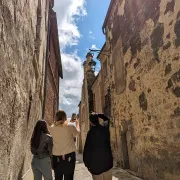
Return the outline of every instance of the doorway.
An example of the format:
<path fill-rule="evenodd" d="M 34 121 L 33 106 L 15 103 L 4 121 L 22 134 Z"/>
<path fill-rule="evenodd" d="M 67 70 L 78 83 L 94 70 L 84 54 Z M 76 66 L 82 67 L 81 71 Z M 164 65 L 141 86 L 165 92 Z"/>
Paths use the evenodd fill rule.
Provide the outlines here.
<path fill-rule="evenodd" d="M 127 136 L 127 132 L 121 135 L 122 147 L 122 151 L 124 162 L 124 169 L 130 169 L 129 158 L 128 151 Z"/>

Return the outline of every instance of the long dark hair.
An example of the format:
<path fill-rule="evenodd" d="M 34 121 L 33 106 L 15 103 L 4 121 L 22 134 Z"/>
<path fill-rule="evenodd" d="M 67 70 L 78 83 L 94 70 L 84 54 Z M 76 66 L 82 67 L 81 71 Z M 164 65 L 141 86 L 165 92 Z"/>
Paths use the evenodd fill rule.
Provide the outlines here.
<path fill-rule="evenodd" d="M 40 138 L 42 133 L 49 134 L 46 121 L 44 120 L 38 120 L 38 121 L 35 126 L 34 129 L 31 140 L 31 148 L 38 148 L 40 143 Z"/>

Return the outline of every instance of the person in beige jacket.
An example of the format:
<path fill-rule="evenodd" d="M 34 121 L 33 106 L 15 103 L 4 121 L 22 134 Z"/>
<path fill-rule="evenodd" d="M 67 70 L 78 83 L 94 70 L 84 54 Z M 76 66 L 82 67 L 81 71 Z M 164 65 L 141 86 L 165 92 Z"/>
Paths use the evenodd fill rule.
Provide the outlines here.
<path fill-rule="evenodd" d="M 79 125 L 79 123 L 76 119 L 76 126 L 67 122 L 67 118 L 66 114 L 63 110 L 59 110 L 56 114 L 56 120 L 54 124 L 49 128 L 53 139 L 53 153 L 52 151 L 53 157 L 53 163 L 52 163 L 54 171 L 55 176 L 55 180 L 62 180 L 64 176 L 64 180 L 73 180 L 76 158 L 76 153 L 75 155 L 76 147 L 74 141 L 74 137 L 75 137 L 79 134 L 80 130 Z"/>

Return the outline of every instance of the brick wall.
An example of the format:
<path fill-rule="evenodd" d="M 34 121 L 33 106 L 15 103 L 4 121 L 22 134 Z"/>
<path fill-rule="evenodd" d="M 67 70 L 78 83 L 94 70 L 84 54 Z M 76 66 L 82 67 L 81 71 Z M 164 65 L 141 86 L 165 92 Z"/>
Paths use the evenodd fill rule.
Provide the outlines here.
<path fill-rule="evenodd" d="M 48 72 L 47 82 L 46 97 L 45 114 L 45 119 L 49 124 L 53 123 L 56 111 L 57 111 L 58 107 L 58 99 L 57 90 L 55 86 L 54 81 L 50 67 L 49 65 L 48 67 L 47 74 Z"/>
<path fill-rule="evenodd" d="M 47 77 L 46 86 L 47 84 L 46 90 L 46 94 L 45 113 L 45 120 L 50 124 L 54 122 L 55 118 L 55 113 L 57 112 L 59 104 L 59 77 L 62 77 L 61 73 L 62 73 L 60 68 L 59 65 L 60 64 L 61 64 L 60 54 L 59 47 L 58 35 L 58 31 L 56 13 L 51 9 L 50 27 L 49 52 L 49 57 L 47 67 Z"/>
<path fill-rule="evenodd" d="M 58 90 L 59 80 L 58 65 L 57 62 L 58 58 L 56 57 L 55 48 L 54 49 L 55 43 L 53 43 L 53 39 L 51 37 L 50 42 L 50 58 L 49 62 L 52 70 L 52 72 L 54 79 L 56 87 L 57 91 Z"/>

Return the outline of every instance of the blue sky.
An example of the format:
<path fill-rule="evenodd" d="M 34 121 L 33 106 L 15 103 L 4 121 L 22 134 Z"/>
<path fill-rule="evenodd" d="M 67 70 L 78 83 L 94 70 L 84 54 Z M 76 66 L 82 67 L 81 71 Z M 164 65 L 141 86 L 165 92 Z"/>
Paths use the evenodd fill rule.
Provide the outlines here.
<path fill-rule="evenodd" d="M 60 81 L 60 109 L 64 109 L 67 113 L 69 118 L 73 112 L 78 113 L 78 105 L 81 98 L 81 89 L 83 78 L 83 69 L 82 64 L 85 59 L 86 54 L 89 48 L 94 49 L 101 49 L 105 41 L 105 37 L 102 31 L 102 26 L 109 6 L 110 0 L 55 0 L 55 7 L 54 9 L 57 13 L 59 34 L 59 38 L 61 50 L 61 54 L 63 69 L 64 79 Z M 100 65 L 98 62 L 96 70 L 99 71 Z M 95 61 L 97 55 L 95 53 Z"/>
<path fill-rule="evenodd" d="M 105 37 L 103 33 L 102 32 L 102 26 L 106 15 L 110 0 L 104 0 L 103 4 L 102 1 L 103 0 L 96 1 L 98 0 L 88 0 L 85 5 L 85 7 L 87 12 L 87 16 L 85 16 L 79 19 L 79 22 L 78 20 L 77 25 L 82 36 L 81 37 L 77 46 L 75 46 L 67 48 L 67 52 L 70 52 L 76 49 L 78 49 L 78 54 L 82 59 L 85 57 L 87 52 L 87 48 L 91 48 L 93 44 L 94 45 L 96 45 L 96 47 L 100 50 L 103 45 L 105 41 Z"/>

